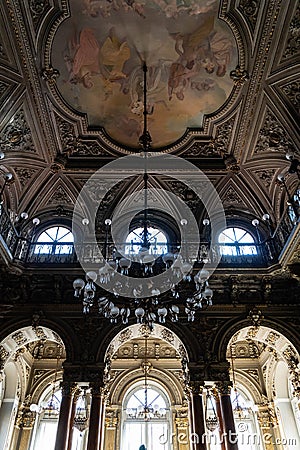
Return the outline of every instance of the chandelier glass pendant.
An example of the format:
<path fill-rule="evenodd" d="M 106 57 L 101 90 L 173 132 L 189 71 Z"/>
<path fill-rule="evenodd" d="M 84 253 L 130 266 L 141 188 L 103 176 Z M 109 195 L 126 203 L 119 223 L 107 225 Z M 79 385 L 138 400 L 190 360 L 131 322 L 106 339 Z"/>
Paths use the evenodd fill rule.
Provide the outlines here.
<path fill-rule="evenodd" d="M 206 399 L 205 418 L 205 420 L 207 429 L 212 432 L 219 426 L 219 423 L 215 409 L 213 400 L 213 396 L 209 390 L 207 393 Z"/>
<path fill-rule="evenodd" d="M 161 406 L 160 401 L 161 400 L 160 396 L 157 392 L 153 392 L 151 388 L 149 390 L 149 385 L 148 380 L 149 374 L 152 368 L 152 363 L 147 359 L 148 351 L 148 340 L 150 328 L 145 333 L 144 359 L 143 360 L 141 366 L 144 376 L 143 394 L 143 398 L 136 393 L 134 396 L 139 404 L 135 407 L 127 407 L 126 411 L 127 417 L 131 419 L 145 421 L 149 421 L 155 419 L 165 419 L 167 412 L 166 408 Z M 148 397 L 152 397 L 152 399 Z"/>
<path fill-rule="evenodd" d="M 111 252 L 111 245 L 108 239 L 110 235 L 111 219 L 105 219 L 106 234 L 103 252 L 105 262 L 100 266 L 98 275 L 94 270 L 87 271 L 85 279 L 76 279 L 73 284 L 75 297 L 82 298 L 84 313 L 89 313 L 95 301 L 97 278 L 103 288 L 98 295 L 98 312 L 113 323 L 121 322 L 126 325 L 132 312 L 138 323 L 145 324 L 152 328 L 155 322 L 165 323 L 167 316 L 172 322 L 177 322 L 182 308 L 185 312 L 188 321 L 194 321 L 195 313 L 203 308 L 212 305 L 213 292 L 209 285 L 210 272 L 202 267 L 210 261 L 209 254 L 209 244 L 197 246 L 197 257 L 191 257 L 188 250 L 193 244 L 185 245 L 185 251 L 179 251 L 180 247 L 168 247 L 165 242 L 156 242 L 155 237 L 155 230 L 149 216 L 148 197 L 148 182 L 147 161 L 152 140 L 147 127 L 147 117 L 149 108 L 147 104 L 147 65 L 143 63 L 143 98 L 144 102 L 143 117 L 143 132 L 139 140 L 142 150 L 144 161 L 143 186 L 144 196 L 143 214 L 139 221 L 139 232 L 135 232 L 137 240 L 125 243 L 123 252 L 116 248 Z M 114 283 L 114 277 L 117 272 L 122 275 L 126 283 L 126 277 L 131 277 L 132 272 L 137 281 L 132 291 L 132 298 L 125 298 L 120 295 L 120 278 Z M 166 288 L 162 293 L 153 280 L 156 274 L 168 271 L 168 277 L 165 283 Z M 147 280 L 147 289 L 150 295 L 143 295 L 143 289 L 138 279 Z M 203 223 L 205 235 L 209 234 L 209 220 L 204 218 Z M 189 221 L 183 217 L 180 221 L 180 226 L 184 229 Z M 105 289 L 107 284 L 115 283 L 109 294 Z M 161 254 L 155 254 L 157 249 L 169 250 Z M 196 261 L 199 269 L 195 274 L 194 265 Z M 88 226 L 88 219 L 83 219 L 82 223 Z"/>
<path fill-rule="evenodd" d="M 89 422 L 89 416 L 88 397 L 87 392 L 88 386 L 83 386 L 85 387 L 82 387 L 83 392 L 82 393 L 78 399 L 76 405 L 76 410 L 74 420 L 74 427 L 78 429 L 81 433 L 86 429 L 88 428 Z"/>

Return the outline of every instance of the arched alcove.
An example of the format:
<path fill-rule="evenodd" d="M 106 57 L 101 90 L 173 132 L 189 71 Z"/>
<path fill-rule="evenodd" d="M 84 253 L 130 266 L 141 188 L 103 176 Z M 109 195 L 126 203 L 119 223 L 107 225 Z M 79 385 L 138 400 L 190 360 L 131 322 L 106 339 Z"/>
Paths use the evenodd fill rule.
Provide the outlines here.
<path fill-rule="evenodd" d="M 187 380 L 186 375 L 187 353 L 183 344 L 176 334 L 159 324 L 155 324 L 153 331 L 144 325 L 133 325 L 120 332 L 112 341 L 107 349 L 105 358 L 106 366 L 105 380 L 108 391 L 108 404 L 106 412 L 105 448 L 110 445 L 115 449 L 126 450 L 127 434 L 130 427 L 136 426 L 138 430 L 137 434 L 143 434 L 147 428 L 152 436 L 160 428 L 160 434 L 164 434 L 168 430 L 177 433 L 176 420 L 180 419 L 185 424 L 187 433 L 188 425 L 188 408 L 185 388 Z M 168 414 L 164 417 L 156 415 L 152 415 L 152 422 L 147 426 L 135 414 L 134 418 L 126 413 L 126 398 L 136 391 L 134 390 L 145 391 L 146 398 L 143 405 L 147 404 L 148 393 L 157 390 L 162 396 L 168 407 Z M 148 444 L 149 448 L 156 448 L 160 442 L 153 442 L 149 437 Z M 144 442 L 136 441 L 133 445 L 138 447 Z M 116 424 L 115 429 L 111 424 Z M 166 449 L 170 447 L 161 447 Z"/>
<path fill-rule="evenodd" d="M 282 333 L 267 326 L 248 326 L 242 328 L 231 336 L 227 349 L 227 358 L 231 365 L 231 377 L 235 391 L 247 393 L 246 397 L 253 399 L 254 404 L 248 409 L 251 413 L 259 431 L 261 438 L 266 435 L 270 435 L 271 439 L 286 443 L 286 449 L 293 448 L 294 443 L 300 439 L 299 430 L 299 408 L 296 399 L 298 393 L 299 377 L 298 368 L 300 359 L 298 351 L 291 341 Z M 236 418 L 238 426 L 241 420 Z"/>
<path fill-rule="evenodd" d="M 54 331 L 46 327 L 39 326 L 35 327 L 23 327 L 11 333 L 2 340 L 0 346 L 3 371 L 4 397 L 0 408 L 1 436 L 4 440 L 2 448 L 7 448 L 8 442 L 12 446 L 22 443 L 27 433 L 23 431 L 28 429 L 32 430 L 36 421 L 35 431 L 38 427 L 39 415 L 43 409 L 40 401 L 45 394 L 53 391 L 54 387 L 59 390 L 59 383 L 62 378 L 62 363 L 66 357 L 65 346 L 60 336 Z M 36 409 L 32 409 L 32 405 L 36 405 Z"/>

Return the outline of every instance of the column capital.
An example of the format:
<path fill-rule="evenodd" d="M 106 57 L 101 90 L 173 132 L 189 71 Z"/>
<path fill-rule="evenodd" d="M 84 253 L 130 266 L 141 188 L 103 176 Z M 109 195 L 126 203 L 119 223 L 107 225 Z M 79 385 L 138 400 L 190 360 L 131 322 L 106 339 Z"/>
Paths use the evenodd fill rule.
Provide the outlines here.
<path fill-rule="evenodd" d="M 65 396 L 72 396 L 77 393 L 76 392 L 78 388 L 78 385 L 74 382 L 66 381 L 64 381 L 60 383 L 60 386 L 62 390 L 62 395 Z"/>
<path fill-rule="evenodd" d="M 195 380 L 191 380 L 189 384 L 190 392 L 194 395 L 202 395 L 204 387 L 204 382 L 202 381 Z"/>
<path fill-rule="evenodd" d="M 36 413 L 31 411 L 28 407 L 21 406 L 18 413 L 16 421 L 16 425 L 18 428 L 27 429 L 32 429 L 34 425 L 36 416 Z"/>
<path fill-rule="evenodd" d="M 102 396 L 104 392 L 104 389 L 102 380 L 98 381 L 94 381 L 89 383 L 89 385 L 91 389 L 92 396 Z"/>
<path fill-rule="evenodd" d="M 217 382 L 216 384 L 216 388 L 218 391 L 220 395 L 230 395 L 231 393 L 232 386 L 232 382 L 230 381 L 223 381 L 221 382 Z"/>

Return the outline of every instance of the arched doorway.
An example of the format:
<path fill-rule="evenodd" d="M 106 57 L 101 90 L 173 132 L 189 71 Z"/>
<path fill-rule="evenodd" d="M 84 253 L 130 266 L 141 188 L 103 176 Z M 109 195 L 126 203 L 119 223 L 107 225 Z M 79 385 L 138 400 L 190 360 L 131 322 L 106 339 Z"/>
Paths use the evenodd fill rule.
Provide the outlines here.
<path fill-rule="evenodd" d="M 264 326 L 242 328 L 232 336 L 229 342 L 227 352 L 227 358 L 231 365 L 231 377 L 234 387 L 232 397 L 233 407 L 240 448 L 252 450 L 269 449 L 291 450 L 297 448 L 300 442 L 299 401 L 299 366 L 300 360 L 298 351 L 290 341 L 281 333 L 271 328 Z"/>
<path fill-rule="evenodd" d="M 106 355 L 107 375 L 108 379 L 107 384 L 108 391 L 105 417 L 104 448 L 108 450 L 128 450 L 144 444 L 147 450 L 169 450 L 173 448 L 174 441 L 180 433 L 186 435 L 186 442 L 175 446 L 184 449 L 189 449 L 188 438 L 188 404 L 185 390 L 186 374 L 184 369 L 187 359 L 187 354 L 184 346 L 178 337 L 170 330 L 157 323 L 152 331 L 146 325 L 134 325 L 125 329 L 114 338 L 107 350 Z"/>
<path fill-rule="evenodd" d="M 66 357 L 64 342 L 57 333 L 46 327 L 38 326 L 36 327 L 22 327 L 9 335 L 0 343 L 0 350 L 2 363 L 0 401 L 0 448 L 6 449 L 13 448 L 39 448 L 35 446 L 36 438 L 40 436 L 40 442 L 47 442 L 48 448 L 51 449 L 51 441 L 50 436 L 55 436 L 60 403 L 56 401 L 56 407 L 49 411 L 50 400 L 54 406 L 54 393 L 57 394 L 59 390 L 59 384 L 62 377 L 62 363 Z M 47 417 L 46 411 L 49 416 L 48 422 L 44 419 Z"/>

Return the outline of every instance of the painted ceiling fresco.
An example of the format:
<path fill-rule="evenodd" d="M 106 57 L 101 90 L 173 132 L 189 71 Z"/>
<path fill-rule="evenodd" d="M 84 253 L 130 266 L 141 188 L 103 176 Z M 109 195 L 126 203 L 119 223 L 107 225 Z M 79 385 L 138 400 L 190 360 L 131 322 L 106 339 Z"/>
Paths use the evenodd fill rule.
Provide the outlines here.
<path fill-rule="evenodd" d="M 218 0 L 70 0 L 71 16 L 61 24 L 55 36 L 52 49 L 52 64 L 60 73 L 57 83 L 61 96 L 74 109 L 87 114 L 89 126 L 103 127 L 110 137 L 127 146 L 138 147 L 138 139 L 142 132 L 143 112 L 143 61 L 147 63 L 147 97 L 148 125 L 154 147 L 161 147 L 174 142 L 182 136 L 188 127 L 201 127 L 204 114 L 212 113 L 223 105 L 233 88 L 229 73 L 238 63 L 237 49 L 234 37 L 228 26 L 217 18 L 219 4 Z"/>

